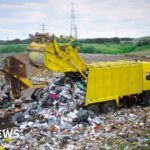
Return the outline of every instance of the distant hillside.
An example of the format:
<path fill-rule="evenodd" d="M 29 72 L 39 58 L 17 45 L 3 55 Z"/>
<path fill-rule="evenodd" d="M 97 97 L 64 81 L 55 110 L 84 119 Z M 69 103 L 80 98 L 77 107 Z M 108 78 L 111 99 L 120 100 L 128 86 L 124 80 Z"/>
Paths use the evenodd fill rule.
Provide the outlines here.
<path fill-rule="evenodd" d="M 142 37 L 134 39 L 133 42 L 133 43 L 137 43 L 145 41 L 148 42 L 150 42 L 150 36 L 145 36 L 147 37 Z"/>
<path fill-rule="evenodd" d="M 136 38 L 136 40 L 150 40 L 150 36 L 146 36 L 144 37 Z"/>
<path fill-rule="evenodd" d="M 88 43 L 99 44 L 112 43 L 114 44 L 125 43 L 131 42 L 135 39 L 127 37 L 122 38 L 116 37 L 112 37 L 114 38 L 94 38 L 80 39 L 78 40 L 82 43 Z"/>

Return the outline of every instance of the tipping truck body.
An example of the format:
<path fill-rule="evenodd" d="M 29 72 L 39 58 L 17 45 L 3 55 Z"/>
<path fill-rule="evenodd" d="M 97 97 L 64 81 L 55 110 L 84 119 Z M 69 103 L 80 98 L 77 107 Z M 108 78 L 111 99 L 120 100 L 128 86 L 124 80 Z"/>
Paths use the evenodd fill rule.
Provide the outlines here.
<path fill-rule="evenodd" d="M 138 95 L 142 93 L 144 91 L 150 90 L 150 78 L 149 80 L 148 76 L 150 73 L 150 62 L 136 62 L 122 61 L 118 61 L 116 62 L 104 62 L 90 65 L 89 69 L 87 87 L 86 94 L 86 98 L 85 105 L 87 105 L 100 102 L 104 102 L 108 101 L 115 100 L 117 105 L 119 106 L 119 100 L 124 97 L 133 95 L 138 94 Z"/>
<path fill-rule="evenodd" d="M 97 63 L 89 65 L 88 69 L 90 70 L 88 72 L 87 85 L 85 101 L 85 106 L 88 106 L 88 109 L 95 111 L 98 115 L 100 111 L 101 112 L 106 113 L 115 111 L 117 107 L 122 105 L 139 104 L 143 106 L 150 106 L 150 62 L 134 61 L 119 61 L 115 62 L 105 62 Z"/>
<path fill-rule="evenodd" d="M 150 106 L 150 62 L 130 61 L 105 62 L 103 62 L 90 64 L 86 64 L 82 59 L 78 53 L 77 49 L 75 49 L 69 44 L 60 44 L 55 37 L 54 37 L 49 40 L 45 38 L 45 42 L 40 42 L 35 41 L 30 44 L 28 48 L 29 50 L 29 60 L 37 66 L 39 62 L 43 61 L 42 65 L 50 70 L 57 72 L 79 72 L 87 81 L 87 85 L 85 99 L 85 106 L 88 106 L 89 109 L 98 111 L 101 110 L 105 113 L 114 111 L 125 99 L 131 101 L 135 101 L 143 105 Z"/>

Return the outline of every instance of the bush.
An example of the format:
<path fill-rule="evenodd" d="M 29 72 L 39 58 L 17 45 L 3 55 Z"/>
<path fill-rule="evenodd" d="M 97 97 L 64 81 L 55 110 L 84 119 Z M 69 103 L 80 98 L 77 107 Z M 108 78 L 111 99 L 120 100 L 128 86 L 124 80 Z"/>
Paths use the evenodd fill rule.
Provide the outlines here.
<path fill-rule="evenodd" d="M 130 44 L 124 44 L 122 48 L 122 51 L 123 53 L 135 51 L 136 47 L 136 45 Z"/>
<path fill-rule="evenodd" d="M 93 46 L 85 47 L 81 46 L 79 52 L 84 53 L 101 53 L 101 50 L 98 49 Z"/>

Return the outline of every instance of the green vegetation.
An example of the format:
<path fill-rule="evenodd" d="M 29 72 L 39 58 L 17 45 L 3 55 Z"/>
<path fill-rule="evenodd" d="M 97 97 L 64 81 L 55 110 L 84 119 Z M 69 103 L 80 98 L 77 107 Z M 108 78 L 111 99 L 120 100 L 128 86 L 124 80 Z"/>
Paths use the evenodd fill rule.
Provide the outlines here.
<path fill-rule="evenodd" d="M 150 36 L 144 36 L 146 37 L 142 37 L 134 39 L 134 42 L 139 42 L 144 40 L 149 41 L 150 41 Z"/>
<path fill-rule="evenodd" d="M 126 53 L 136 55 L 141 55 L 145 54 L 146 55 L 150 55 L 150 45 L 140 46 L 136 46 L 138 45 L 130 43 L 114 44 L 109 44 L 111 43 L 103 44 L 88 44 L 83 43 L 79 45 L 81 47 L 79 52 L 84 53 L 90 53 L 107 54 L 124 54 Z M 27 51 L 27 44 L 9 44 L 5 45 L 0 45 L 0 53 L 5 53 L 18 52 L 22 52 Z"/>
<path fill-rule="evenodd" d="M 150 55 L 150 37 L 144 37 L 135 39 L 131 38 L 121 38 L 116 37 L 112 38 L 99 38 L 85 39 L 81 39 L 72 43 L 72 46 L 75 47 L 79 45 L 80 45 L 80 51 L 78 52 L 85 53 L 90 53 L 109 54 L 123 54 L 142 55 Z M 32 41 L 29 39 L 22 40 L 16 39 L 9 41 L 0 41 L 0 53 L 20 52 L 26 51 L 27 49 L 27 45 Z M 61 42 L 65 43 L 68 41 L 62 41 Z"/>
<path fill-rule="evenodd" d="M 94 53 L 111 54 L 121 54 L 139 52 L 143 50 L 145 50 L 150 51 L 150 37 L 144 37 L 135 39 L 131 38 L 120 38 L 116 37 L 114 38 L 103 38 L 85 39 L 81 39 L 80 42 L 80 48 L 81 46 L 80 52 L 85 53 Z"/>
<path fill-rule="evenodd" d="M 0 53 L 5 53 L 18 52 L 23 52 L 27 50 L 27 44 L 10 44 L 6 45 L 0 45 Z"/>
<path fill-rule="evenodd" d="M 115 44 L 111 43 L 101 44 L 93 44 L 93 43 L 91 44 L 83 43 L 79 46 L 81 47 L 80 50 L 81 53 L 90 53 L 107 54 L 121 54 L 130 53 L 134 54 L 139 53 L 139 55 L 143 53 L 143 49 L 145 53 L 146 54 L 150 55 L 150 43 L 146 43 L 145 45 L 143 44 L 140 45 L 139 43 L 133 44 L 135 43 L 125 43 Z"/>
<path fill-rule="evenodd" d="M 109 44 L 83 44 L 82 43 L 80 52 L 85 53 L 96 53 L 111 54 L 121 54 L 133 51 L 134 49 L 135 51 L 136 46 L 133 44 L 111 44 L 107 43 Z"/>

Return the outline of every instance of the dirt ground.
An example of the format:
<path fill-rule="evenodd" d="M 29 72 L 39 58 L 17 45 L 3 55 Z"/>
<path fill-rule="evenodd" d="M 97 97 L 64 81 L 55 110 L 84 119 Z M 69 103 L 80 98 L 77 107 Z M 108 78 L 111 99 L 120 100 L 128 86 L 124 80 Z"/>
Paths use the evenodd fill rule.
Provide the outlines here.
<path fill-rule="evenodd" d="M 8 56 L 13 56 L 15 57 L 26 64 L 26 68 L 28 77 L 36 76 L 39 77 L 46 77 L 48 78 L 52 76 L 55 76 L 57 73 L 56 74 L 51 72 L 52 71 L 48 71 L 42 68 L 34 67 L 36 66 L 31 65 L 28 59 L 27 53 L 10 53 L 8 54 L 0 54 L 0 67 L 4 66 L 3 65 L 3 60 Z M 106 61 L 114 61 L 121 60 L 134 61 L 138 60 L 143 61 L 149 61 L 150 59 L 150 57 L 141 56 L 131 55 L 112 55 L 96 54 L 83 54 L 83 53 L 79 55 L 84 59 L 84 61 L 87 63 L 97 62 Z"/>
<path fill-rule="evenodd" d="M 150 57 L 141 56 L 131 55 L 110 55 L 106 54 L 108 55 L 104 54 L 80 54 L 81 56 L 85 61 L 85 62 L 89 63 L 93 62 L 108 61 L 115 61 L 120 60 L 133 61 L 138 60 L 142 61 L 146 61 L 150 60 Z"/>

